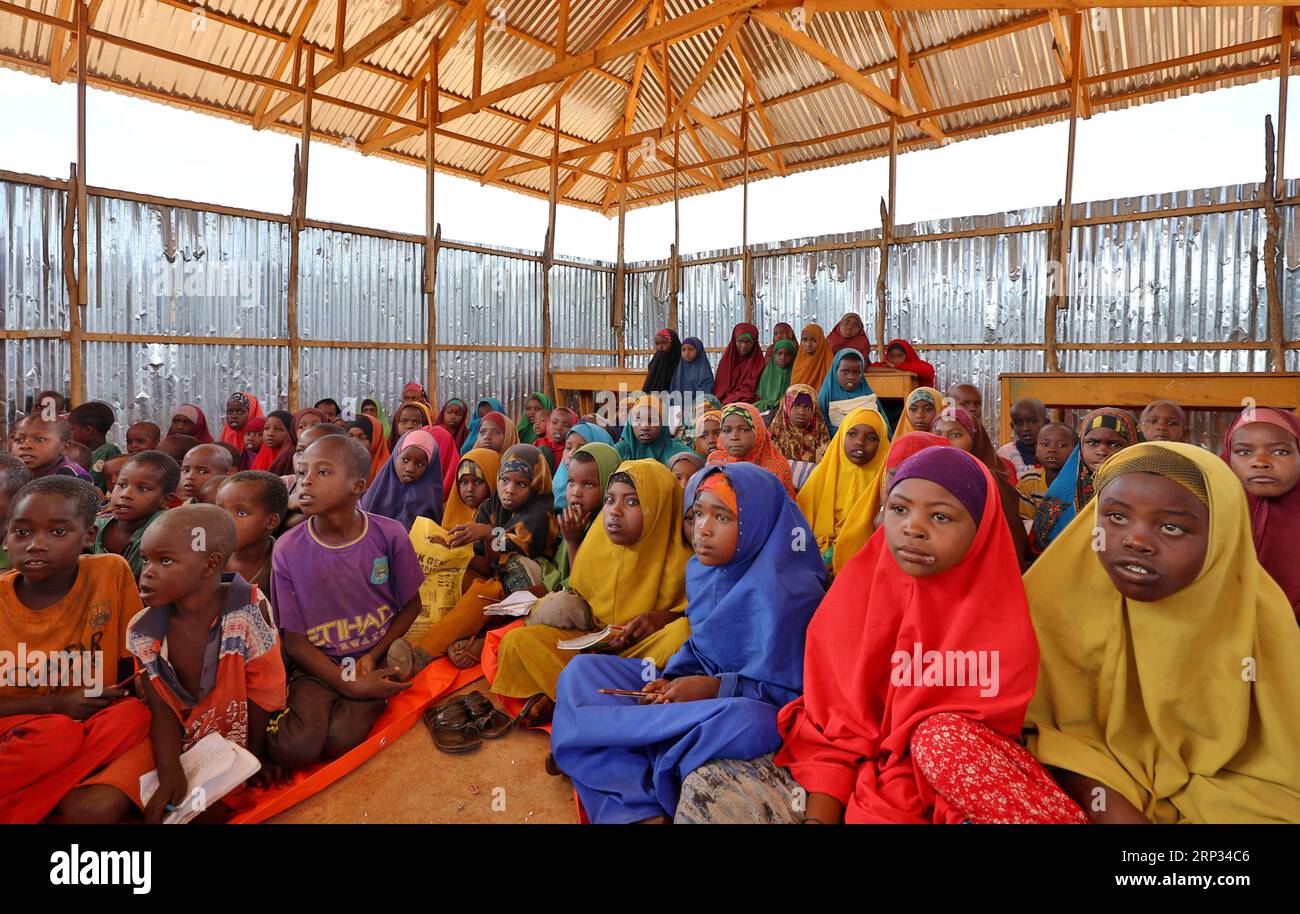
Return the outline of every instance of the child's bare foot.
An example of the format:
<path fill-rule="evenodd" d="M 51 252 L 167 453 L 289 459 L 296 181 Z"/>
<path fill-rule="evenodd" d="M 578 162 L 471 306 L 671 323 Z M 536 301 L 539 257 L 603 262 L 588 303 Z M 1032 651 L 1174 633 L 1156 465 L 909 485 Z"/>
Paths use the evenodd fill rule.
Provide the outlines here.
<path fill-rule="evenodd" d="M 397 671 L 397 680 L 401 682 L 409 682 L 434 659 L 427 651 L 413 645 L 405 639 L 399 639 L 390 646 L 386 656 L 386 665 Z"/>
<path fill-rule="evenodd" d="M 663 815 L 659 815 L 639 821 L 633 824 L 652 825 L 667 825 L 672 823 L 667 817 Z"/>
<path fill-rule="evenodd" d="M 467 669 L 479 663 L 481 658 L 482 651 L 485 645 L 485 637 L 481 636 L 461 639 L 449 645 L 447 655 L 449 660 L 459 669 Z"/>
<path fill-rule="evenodd" d="M 518 725 L 528 728 L 536 728 L 545 726 L 551 722 L 555 706 L 554 701 L 544 693 L 538 693 L 527 700 L 516 720 Z"/>

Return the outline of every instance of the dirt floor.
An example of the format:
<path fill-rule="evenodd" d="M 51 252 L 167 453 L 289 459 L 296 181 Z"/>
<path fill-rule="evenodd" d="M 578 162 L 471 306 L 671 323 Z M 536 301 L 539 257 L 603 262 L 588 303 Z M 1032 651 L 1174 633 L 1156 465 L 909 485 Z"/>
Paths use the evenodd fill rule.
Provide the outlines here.
<path fill-rule="evenodd" d="M 410 731 L 351 773 L 313 797 L 269 821 L 279 824 L 379 823 L 491 824 L 496 823 L 578 823 L 573 794 L 569 778 L 548 776 L 544 764 L 550 740 L 544 731 L 513 730 L 501 739 L 485 740 L 479 750 L 457 756 L 437 751 L 423 722 L 418 722 Z M 480 679 L 460 691 L 487 691 L 485 680 Z"/>

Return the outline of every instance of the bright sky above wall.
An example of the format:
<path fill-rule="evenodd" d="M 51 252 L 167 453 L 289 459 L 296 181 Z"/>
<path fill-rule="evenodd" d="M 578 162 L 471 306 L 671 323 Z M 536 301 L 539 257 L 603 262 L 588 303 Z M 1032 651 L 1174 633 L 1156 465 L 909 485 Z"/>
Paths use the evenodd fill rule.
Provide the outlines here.
<path fill-rule="evenodd" d="M 92 185 L 282 213 L 289 210 L 294 138 L 183 110 L 89 88 L 87 178 Z M 1264 115 L 1277 113 L 1278 81 L 1274 79 L 1125 110 L 1097 114 L 1079 124 L 1074 195 L 1077 202 L 1262 181 Z M 901 155 L 898 178 L 898 224 L 1057 203 L 1063 192 L 1067 125 L 1058 123 Z M 759 243 L 878 227 L 880 197 L 886 193 L 888 160 L 878 159 L 753 183 L 750 187 L 750 242 Z M 313 144 L 307 210 L 310 218 L 416 233 L 424 233 L 424 170 L 322 144 Z M 0 168 L 63 178 L 75 156 L 75 84 L 57 85 L 33 75 L 0 69 L 0 113 L 8 139 L 0 145 Z M 438 175 L 437 208 L 445 239 L 540 251 L 547 221 L 546 202 L 456 177 Z M 741 238 L 741 190 L 737 187 L 681 201 L 682 254 L 737 246 Z M 617 222 L 591 212 L 561 206 L 557 216 L 557 254 L 614 261 Z M 665 258 L 674 232 L 670 203 L 628 213 L 625 252 L 628 261 Z M 1295 140 L 1300 92 L 1292 86 L 1288 138 Z M 1290 155 L 1285 176 L 1300 177 L 1300 155 Z"/>

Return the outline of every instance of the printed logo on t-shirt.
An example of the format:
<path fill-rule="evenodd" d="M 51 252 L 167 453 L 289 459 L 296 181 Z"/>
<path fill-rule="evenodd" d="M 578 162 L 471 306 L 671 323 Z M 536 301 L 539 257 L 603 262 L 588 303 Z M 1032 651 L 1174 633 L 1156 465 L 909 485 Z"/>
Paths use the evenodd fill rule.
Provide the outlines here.
<path fill-rule="evenodd" d="M 108 624 L 112 617 L 112 605 L 110 601 L 103 601 L 90 604 L 88 613 L 92 629 L 99 629 Z"/>
<path fill-rule="evenodd" d="M 387 556 L 382 556 L 375 559 L 372 568 L 370 579 L 371 584 L 378 586 L 382 585 L 387 582 L 389 575 L 389 564 Z"/>

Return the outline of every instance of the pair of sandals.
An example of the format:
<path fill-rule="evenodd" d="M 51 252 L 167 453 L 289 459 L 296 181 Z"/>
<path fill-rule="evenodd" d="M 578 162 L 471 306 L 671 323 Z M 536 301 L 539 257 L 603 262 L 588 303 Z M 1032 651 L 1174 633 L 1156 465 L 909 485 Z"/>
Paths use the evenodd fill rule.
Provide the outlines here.
<path fill-rule="evenodd" d="M 478 749 L 484 739 L 494 739 L 505 735 L 513 728 L 515 721 L 496 707 L 485 694 L 476 691 L 453 699 L 443 704 L 427 710 L 422 717 L 430 732 L 436 747 L 441 751 L 453 754 L 468 752 Z"/>

